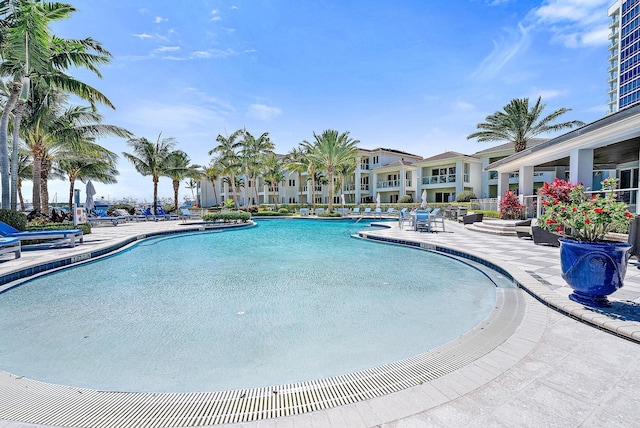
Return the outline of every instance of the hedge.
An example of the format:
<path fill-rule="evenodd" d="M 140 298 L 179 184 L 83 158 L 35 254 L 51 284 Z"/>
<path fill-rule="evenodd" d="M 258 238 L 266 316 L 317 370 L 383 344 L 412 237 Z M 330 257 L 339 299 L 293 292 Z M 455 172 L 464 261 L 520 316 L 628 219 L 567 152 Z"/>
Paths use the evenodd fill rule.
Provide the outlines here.
<path fill-rule="evenodd" d="M 203 221 L 215 222 L 220 221 L 227 223 L 232 222 L 239 223 L 237 222 L 245 223 L 251 218 L 251 214 L 247 212 L 234 211 L 232 212 L 220 212 L 204 214 L 203 217 Z"/>

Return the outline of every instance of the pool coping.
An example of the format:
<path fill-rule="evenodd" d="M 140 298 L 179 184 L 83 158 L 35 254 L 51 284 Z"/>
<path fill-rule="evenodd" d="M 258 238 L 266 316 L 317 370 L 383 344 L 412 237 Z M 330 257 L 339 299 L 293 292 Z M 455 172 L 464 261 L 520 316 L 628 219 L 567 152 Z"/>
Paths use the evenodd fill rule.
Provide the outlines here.
<path fill-rule="evenodd" d="M 145 426 L 182 426 L 187 423 L 204 424 L 242 422 L 225 414 L 222 418 L 212 419 L 204 414 L 211 409 L 212 399 L 216 393 L 192 393 L 188 394 L 178 393 L 123 393 L 88 390 L 44 383 L 23 378 L 19 379 L 5 372 L 0 372 L 1 385 L 5 385 L 0 390 L 0 396 L 4 396 L 0 402 L 0 417 L 31 423 L 48 424 L 58 424 L 56 420 L 42 416 L 36 419 L 12 416 L 5 413 L 7 406 L 14 412 L 18 411 L 18 407 L 28 402 L 38 401 L 33 399 L 43 393 L 47 398 L 49 412 L 54 404 L 50 401 L 55 397 L 76 397 L 81 396 L 90 398 L 94 404 L 100 401 L 95 395 L 110 395 L 119 406 L 129 407 L 132 402 L 137 402 L 136 406 L 140 411 L 146 406 L 155 413 L 154 419 L 157 419 L 158 403 L 162 403 L 162 409 L 172 408 L 174 424 L 177 415 L 175 406 L 184 410 L 186 400 L 190 403 L 188 415 L 183 415 L 175 425 L 164 418 L 161 425 L 155 425 L 145 418 Z M 327 384 L 327 379 L 319 379 L 318 389 L 312 394 L 319 398 L 319 406 L 313 408 L 304 402 L 305 411 L 312 411 L 350 404 L 356 406 L 366 401 L 382 399 L 391 395 L 400 394 L 404 391 L 428 388 L 445 380 L 437 380 L 450 377 L 455 378 L 462 375 L 468 370 L 481 371 L 483 381 L 478 384 L 470 383 L 474 388 L 489 381 L 523 357 L 535 344 L 544 329 L 545 323 L 542 316 L 537 313 L 536 318 L 537 322 L 517 320 L 514 330 L 509 333 L 500 344 L 482 355 L 475 358 L 470 362 L 432 379 L 425 378 L 423 382 L 414 382 L 413 386 L 405 383 L 400 390 L 395 391 L 386 389 L 380 384 L 374 385 L 374 389 L 379 389 L 384 393 L 379 396 L 363 396 L 351 403 L 343 400 L 332 400 L 327 395 L 332 386 Z M 271 399 L 275 402 L 283 401 L 287 395 L 285 386 L 280 386 L 283 393 L 274 394 L 273 388 L 258 388 L 251 397 L 247 390 L 221 392 L 225 395 L 224 400 L 226 408 L 222 409 L 226 413 L 230 401 L 238 402 L 242 401 L 247 402 L 244 398 L 249 398 L 255 401 L 263 401 Z M 506 353 L 511 356 L 502 362 L 507 366 L 500 368 L 496 362 L 486 363 L 488 356 L 496 353 L 500 348 L 510 349 L 513 341 L 518 341 L 517 352 L 512 349 Z M 247 419 L 253 420 L 299 414 L 291 405 L 295 403 L 285 403 L 284 409 L 277 411 L 270 410 L 259 412 L 258 419 Z M 173 234 L 160 232 L 151 234 L 147 233 L 110 246 L 110 248 L 121 248 L 138 240 L 149 237 Z M 119 419 L 115 424 L 109 424 L 102 420 L 99 424 L 90 426 L 134 426 L 128 424 L 124 425 L 124 419 Z M 530 318 L 536 311 L 531 309 L 530 305 L 524 305 L 522 316 L 526 319 Z M 59 417 L 65 413 L 69 413 L 71 409 L 66 405 L 54 412 Z M 99 405 L 103 413 L 105 408 L 109 408 L 109 414 L 114 414 L 114 409 L 103 402 Z M 310 382 L 305 382 L 299 385 L 295 385 L 294 389 L 308 389 Z M 138 411 L 130 417 L 139 422 L 144 418 Z M 198 412 L 199 418 L 193 419 L 193 405 L 202 409 Z M 388 372 L 384 371 L 378 375 L 383 379 L 388 378 Z M 91 420 L 97 422 L 98 415 L 91 413 Z M 199 230 L 183 230 L 177 233 L 190 233 Z M 77 419 L 80 415 L 73 415 L 83 427 L 88 421 L 81 422 Z M 32 414 L 37 413 L 36 409 L 31 408 L 26 412 Z M 83 412 L 88 410 L 86 401 L 82 406 Z M 63 425 L 74 426 L 72 422 L 67 420 Z M 427 245 L 421 249 L 434 250 Z M 459 252 L 459 256 L 465 256 L 465 252 Z M 339 382 L 335 387 L 342 388 Z M 300 400 L 306 400 L 310 397 L 304 397 Z M 171 406 L 168 401 L 175 401 Z M 462 390 L 459 384 L 456 389 Z M 29 397 L 22 396 L 26 392 Z M 145 395 L 149 400 L 142 399 Z M 101 256 L 106 252 L 101 250 Z M 7 394 L 8 389 L 12 391 Z M 488 266 L 498 266 L 492 264 Z"/>

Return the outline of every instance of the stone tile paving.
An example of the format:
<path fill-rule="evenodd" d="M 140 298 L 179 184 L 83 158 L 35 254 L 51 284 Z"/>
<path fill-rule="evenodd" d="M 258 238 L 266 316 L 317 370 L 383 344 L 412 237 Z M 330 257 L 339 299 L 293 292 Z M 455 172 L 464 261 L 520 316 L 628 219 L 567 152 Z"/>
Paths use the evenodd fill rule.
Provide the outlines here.
<path fill-rule="evenodd" d="M 631 261 L 624 288 L 609 298 L 614 303 L 610 309 L 589 309 L 568 300 L 570 290 L 560 277 L 557 248 L 536 246 L 530 241 L 509 237 L 487 235 L 469 231 L 454 223 L 447 223 L 447 232 L 432 234 L 401 230 L 393 228 L 374 233 L 380 236 L 433 243 L 480 256 L 506 270 L 543 303 L 529 297 L 524 321 L 516 334 L 504 344 L 472 364 L 435 381 L 372 400 L 305 415 L 233 425 L 240 427 L 389 427 L 524 426 L 531 427 L 546 426 L 575 427 L 640 426 L 640 345 L 604 331 L 605 328 L 638 340 L 640 336 L 640 272 L 636 272 L 636 262 Z M 22 266 L 81 254 L 90 249 L 107 247 L 132 235 L 141 235 L 153 230 L 169 230 L 186 227 L 175 222 L 145 223 L 96 228 L 83 244 L 73 249 L 24 252 L 22 259 L 0 261 L 0 275 Z M 31 427 L 35 425 L 0 420 L 0 427 Z M 586 320 L 601 327 L 595 328 L 575 319 Z M 572 318 L 548 307 L 571 314 Z"/>

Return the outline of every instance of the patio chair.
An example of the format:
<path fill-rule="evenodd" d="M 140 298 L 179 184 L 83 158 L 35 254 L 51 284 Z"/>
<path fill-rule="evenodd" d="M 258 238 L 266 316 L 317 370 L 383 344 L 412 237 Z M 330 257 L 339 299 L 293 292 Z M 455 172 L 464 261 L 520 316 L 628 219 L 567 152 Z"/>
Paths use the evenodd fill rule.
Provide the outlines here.
<path fill-rule="evenodd" d="M 398 218 L 399 224 L 399 229 L 403 230 L 404 226 L 404 222 L 411 221 L 411 219 L 407 212 L 407 208 L 402 208 L 399 212 Z"/>
<path fill-rule="evenodd" d="M 371 208 L 365 208 L 365 211 L 364 209 L 363 215 L 370 215 L 371 213 Z"/>
<path fill-rule="evenodd" d="M 307 208 L 300 208 L 300 216 L 308 216 L 309 214 L 309 209 Z"/>
<path fill-rule="evenodd" d="M 414 230 L 422 232 L 423 231 L 430 231 L 430 223 L 429 219 L 430 215 L 430 210 L 420 210 L 415 212 L 415 217 Z"/>
<path fill-rule="evenodd" d="M 357 207 L 353 208 L 353 209 L 352 213 L 356 215 L 360 215 L 360 207 Z"/>
<path fill-rule="evenodd" d="M 443 233 L 445 230 L 445 222 L 444 224 L 445 216 L 445 212 L 439 208 L 435 208 L 429 215 L 429 228 L 428 226 L 429 232 L 434 231 L 434 228 L 438 223 L 441 224 Z"/>
<path fill-rule="evenodd" d="M 165 210 L 164 209 L 164 208 L 159 206 L 157 209 L 157 215 L 159 215 L 164 216 L 166 220 L 177 220 L 179 219 L 179 215 L 174 213 L 170 213 Z"/>
<path fill-rule="evenodd" d="M 14 253 L 16 259 L 21 257 L 21 244 L 19 238 L 0 238 L 0 254 Z"/>
<path fill-rule="evenodd" d="M 381 208 L 376 208 L 374 211 L 374 217 L 377 218 L 381 218 L 382 216 L 382 212 Z"/>
<path fill-rule="evenodd" d="M 323 209 L 325 208 L 317 208 L 316 211 L 316 215 L 323 214 L 325 210 Z"/>
<path fill-rule="evenodd" d="M 117 215 L 124 218 L 126 222 L 127 221 L 137 221 L 146 220 L 145 216 L 141 214 L 129 214 L 129 213 L 126 209 L 120 208 L 121 209 L 116 209 L 114 210 Z"/>
<path fill-rule="evenodd" d="M 141 210 L 141 214 L 145 216 L 146 220 L 157 221 L 166 219 L 166 217 L 162 215 L 156 215 L 152 213 L 150 208 L 146 208 Z"/>
<path fill-rule="evenodd" d="M 397 212 L 394 208 L 388 208 L 385 214 L 385 215 L 390 216 L 394 216 L 398 214 L 398 210 Z"/>
<path fill-rule="evenodd" d="M 6 238 L 16 238 L 21 241 L 28 240 L 48 240 L 61 239 L 71 247 L 75 247 L 77 239 L 81 244 L 83 241 L 83 235 L 82 230 L 78 229 L 44 230 L 20 231 L 5 223 L 0 221 L 0 235 Z"/>

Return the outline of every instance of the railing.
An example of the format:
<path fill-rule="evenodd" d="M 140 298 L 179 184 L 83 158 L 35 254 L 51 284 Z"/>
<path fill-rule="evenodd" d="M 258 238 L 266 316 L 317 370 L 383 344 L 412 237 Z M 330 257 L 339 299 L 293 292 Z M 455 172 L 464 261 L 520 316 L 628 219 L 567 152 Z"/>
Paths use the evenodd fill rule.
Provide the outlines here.
<path fill-rule="evenodd" d="M 456 181 L 456 176 L 454 175 L 442 175 L 438 176 L 422 177 L 422 184 L 434 184 L 451 183 L 455 183 Z"/>
<path fill-rule="evenodd" d="M 369 185 L 367 184 L 361 184 L 360 187 L 361 190 L 364 191 L 368 191 L 369 189 Z"/>
<path fill-rule="evenodd" d="M 405 182 L 405 186 L 408 187 L 412 187 L 412 181 L 410 179 L 406 179 Z"/>
<path fill-rule="evenodd" d="M 498 198 L 485 198 L 481 199 L 470 199 L 470 210 L 474 210 L 499 211 L 498 206 Z"/>
<path fill-rule="evenodd" d="M 381 188 L 399 188 L 400 186 L 400 181 L 398 180 L 391 180 L 387 181 L 377 182 L 377 183 L 376 187 L 380 189 Z"/>

